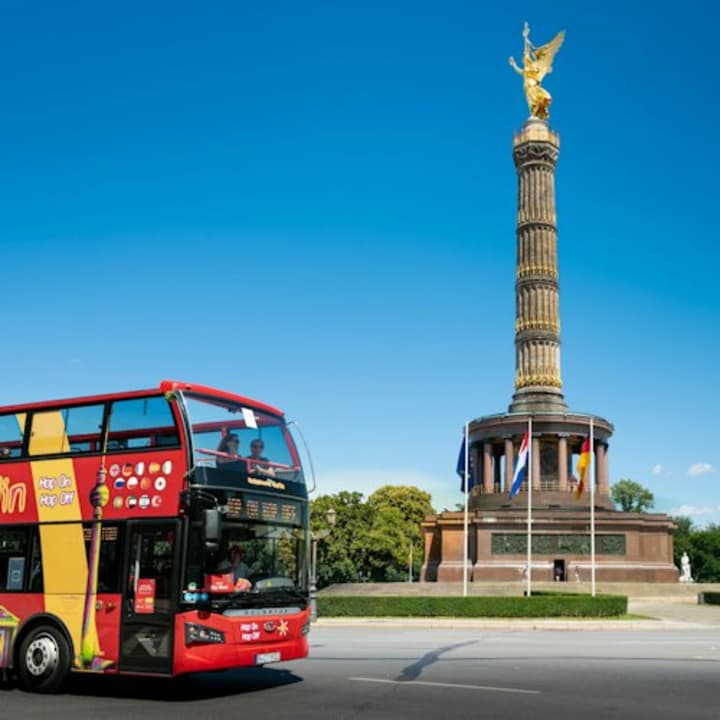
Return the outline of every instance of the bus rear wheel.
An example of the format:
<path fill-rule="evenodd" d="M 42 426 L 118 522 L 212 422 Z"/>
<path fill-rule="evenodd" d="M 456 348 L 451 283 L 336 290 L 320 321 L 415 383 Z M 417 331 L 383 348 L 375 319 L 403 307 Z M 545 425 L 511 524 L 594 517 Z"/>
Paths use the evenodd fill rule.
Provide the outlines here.
<path fill-rule="evenodd" d="M 70 671 L 70 649 L 67 641 L 59 629 L 48 625 L 43 625 L 31 630 L 25 637 L 20 645 L 18 661 L 18 673 L 21 684 L 25 690 L 36 692 L 49 693 L 57 691 L 65 680 Z"/>

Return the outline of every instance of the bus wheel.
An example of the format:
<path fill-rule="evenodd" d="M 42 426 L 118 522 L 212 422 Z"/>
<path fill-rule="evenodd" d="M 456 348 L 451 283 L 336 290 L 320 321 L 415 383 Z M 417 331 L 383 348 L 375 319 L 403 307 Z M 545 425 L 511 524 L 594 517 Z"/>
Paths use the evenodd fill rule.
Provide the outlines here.
<path fill-rule="evenodd" d="M 26 690 L 37 692 L 50 693 L 57 691 L 66 678 L 70 671 L 70 652 L 68 644 L 62 633 L 56 628 L 45 624 L 34 629 L 27 634 L 20 645 L 18 661 L 18 672 L 21 684 Z"/>

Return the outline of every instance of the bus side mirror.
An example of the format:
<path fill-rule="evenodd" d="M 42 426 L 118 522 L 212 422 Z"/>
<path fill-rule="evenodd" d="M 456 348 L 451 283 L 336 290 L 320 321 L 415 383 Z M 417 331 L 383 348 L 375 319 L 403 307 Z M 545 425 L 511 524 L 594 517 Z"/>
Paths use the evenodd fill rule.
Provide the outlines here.
<path fill-rule="evenodd" d="M 219 551 L 221 535 L 221 513 L 216 509 L 204 509 L 203 537 L 205 550 L 210 553 L 216 553 Z"/>

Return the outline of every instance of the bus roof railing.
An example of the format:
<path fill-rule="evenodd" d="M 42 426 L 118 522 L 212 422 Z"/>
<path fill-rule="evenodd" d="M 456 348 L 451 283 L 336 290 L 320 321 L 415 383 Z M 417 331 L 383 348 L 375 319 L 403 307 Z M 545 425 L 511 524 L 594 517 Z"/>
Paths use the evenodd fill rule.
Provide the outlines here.
<path fill-rule="evenodd" d="M 172 380 L 163 380 L 158 387 L 149 389 L 108 393 L 27 403 L 17 403 L 5 406 L 0 406 L 0 414 L 29 411 L 60 406 L 73 406 L 104 402 L 110 400 L 120 400 L 159 395 L 175 391 L 186 392 L 247 406 L 279 416 L 284 416 L 283 412 L 277 408 L 262 402 L 250 398 L 207 386 Z"/>

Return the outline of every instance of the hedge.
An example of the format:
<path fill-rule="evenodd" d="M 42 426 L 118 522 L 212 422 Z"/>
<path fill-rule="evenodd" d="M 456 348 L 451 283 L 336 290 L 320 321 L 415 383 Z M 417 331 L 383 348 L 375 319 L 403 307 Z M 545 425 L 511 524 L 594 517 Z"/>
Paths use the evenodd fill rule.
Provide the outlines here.
<path fill-rule="evenodd" d="M 699 595 L 701 595 L 700 602 L 704 604 L 720 605 L 720 592 L 716 592 L 704 592 Z"/>
<path fill-rule="evenodd" d="M 566 595 L 552 594 L 527 597 L 466 597 L 410 596 L 406 597 L 384 596 L 318 596 L 317 601 L 318 616 L 323 617 L 490 617 L 603 617 L 623 615 L 627 613 L 627 596 L 570 594 Z"/>

